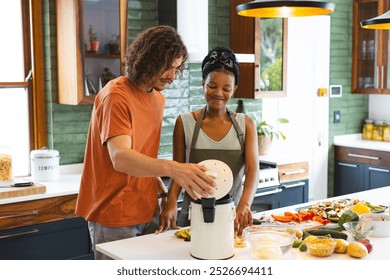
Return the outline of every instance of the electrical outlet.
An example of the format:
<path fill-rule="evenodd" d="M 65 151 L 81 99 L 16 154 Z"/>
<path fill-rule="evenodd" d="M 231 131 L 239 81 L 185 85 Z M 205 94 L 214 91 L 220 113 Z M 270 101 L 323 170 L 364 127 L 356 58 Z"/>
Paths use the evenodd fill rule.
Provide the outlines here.
<path fill-rule="evenodd" d="M 341 119 L 341 116 L 340 111 L 334 111 L 334 123 L 340 123 Z"/>

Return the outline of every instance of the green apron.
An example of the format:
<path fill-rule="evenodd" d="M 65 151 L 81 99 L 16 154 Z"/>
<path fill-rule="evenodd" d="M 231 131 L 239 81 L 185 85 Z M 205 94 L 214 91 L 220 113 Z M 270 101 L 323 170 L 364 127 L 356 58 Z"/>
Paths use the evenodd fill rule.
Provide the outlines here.
<path fill-rule="evenodd" d="M 242 131 L 232 113 L 227 108 L 227 112 L 237 133 L 237 136 L 240 142 L 241 150 L 208 149 L 195 149 L 195 145 L 198 137 L 202 121 L 204 116 L 205 109 L 204 107 L 201 111 L 196 123 L 193 134 L 189 159 L 189 162 L 194 163 L 198 163 L 205 160 L 212 159 L 223 161 L 225 163 L 229 166 L 233 174 L 233 185 L 229 193 L 233 197 L 236 207 L 242 195 L 242 181 L 245 171 L 245 146 Z M 191 201 L 190 197 L 186 192 L 183 197 L 182 210 L 177 224 L 182 227 L 190 225 L 190 221 L 188 219 L 188 209 Z"/>

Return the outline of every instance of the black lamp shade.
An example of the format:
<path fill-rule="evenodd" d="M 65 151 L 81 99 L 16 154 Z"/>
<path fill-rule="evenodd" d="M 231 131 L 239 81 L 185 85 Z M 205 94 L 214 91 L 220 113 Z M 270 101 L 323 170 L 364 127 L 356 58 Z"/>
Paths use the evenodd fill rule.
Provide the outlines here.
<path fill-rule="evenodd" d="M 314 16 L 321 15 L 325 15 L 333 13 L 335 7 L 334 3 L 319 1 L 312 0 L 306 1 L 292 0 L 288 1 L 278 0 L 258 0 L 238 5 L 236 8 L 237 13 L 241 16 L 252 17 L 267 18 L 290 17 Z"/>
<path fill-rule="evenodd" d="M 361 27 L 367 29 L 390 29 L 390 10 L 385 13 L 376 17 L 369 19 L 361 21 Z"/>

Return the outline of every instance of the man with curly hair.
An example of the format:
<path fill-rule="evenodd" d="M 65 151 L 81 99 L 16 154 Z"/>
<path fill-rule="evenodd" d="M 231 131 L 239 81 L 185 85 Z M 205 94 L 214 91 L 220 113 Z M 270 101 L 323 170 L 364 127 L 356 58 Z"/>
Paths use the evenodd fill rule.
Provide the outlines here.
<path fill-rule="evenodd" d="M 201 165 L 181 163 L 157 158 L 160 138 L 165 99 L 161 92 L 167 84 L 172 83 L 177 74 L 181 75 L 188 55 L 187 50 L 180 36 L 173 27 L 166 26 L 157 26 L 148 29 L 139 34 L 128 48 L 126 58 L 126 75 L 109 81 L 96 97 L 91 118 L 87 141 L 80 189 L 75 213 L 85 218 L 88 222 L 93 248 L 100 243 L 152 233 L 156 232 L 159 222 L 159 210 L 158 198 L 166 194 L 166 189 L 160 176 L 170 177 L 182 186 L 196 200 L 194 191 L 206 197 L 213 192 L 214 182 L 204 173 L 205 169 Z M 109 259 L 103 254 L 95 250 L 95 259 Z"/>

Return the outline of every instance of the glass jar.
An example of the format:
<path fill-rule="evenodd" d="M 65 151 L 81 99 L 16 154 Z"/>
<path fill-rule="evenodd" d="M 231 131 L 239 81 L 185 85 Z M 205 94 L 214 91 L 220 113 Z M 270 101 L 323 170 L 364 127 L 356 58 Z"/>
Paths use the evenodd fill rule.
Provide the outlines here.
<path fill-rule="evenodd" d="M 0 181 L 9 181 L 13 179 L 12 176 L 12 158 L 10 150 L 10 147 L 7 146 L 3 147 L 5 146 L 1 147 L 0 148 Z"/>
<path fill-rule="evenodd" d="M 378 141 L 383 141 L 383 136 L 384 122 L 382 121 L 376 121 L 375 124 L 373 131 L 372 139 Z"/>
<path fill-rule="evenodd" d="M 383 141 L 390 142 L 390 121 L 387 121 L 385 124 L 383 131 Z"/>
<path fill-rule="evenodd" d="M 373 131 L 374 125 L 373 120 L 369 119 L 366 119 L 365 122 L 364 126 L 363 124 L 362 138 L 366 140 L 372 140 L 373 136 Z"/>

